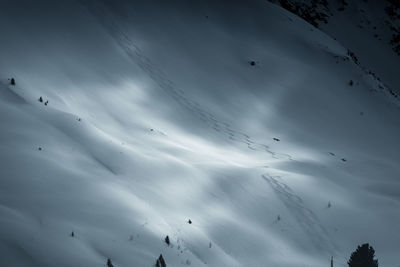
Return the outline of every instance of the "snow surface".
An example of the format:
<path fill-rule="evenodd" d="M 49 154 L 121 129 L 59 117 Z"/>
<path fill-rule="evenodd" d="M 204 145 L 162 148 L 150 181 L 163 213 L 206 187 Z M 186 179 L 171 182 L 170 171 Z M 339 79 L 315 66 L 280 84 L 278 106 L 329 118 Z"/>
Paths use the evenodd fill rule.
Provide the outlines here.
<path fill-rule="evenodd" d="M 400 207 L 400 113 L 398 101 L 378 88 L 378 84 L 348 57 L 348 46 L 361 46 L 350 38 L 340 42 L 279 7 L 266 1 L 65 1 L 4 1 L 0 10 L 0 77 L 0 266 L 105 266 L 109 257 L 115 266 L 153 266 L 161 253 L 169 266 L 328 266 L 330 257 L 334 256 L 336 266 L 346 266 L 346 260 L 358 244 L 368 242 L 374 247 L 381 266 L 398 266 Z M 371 47 L 360 59 L 387 74 L 391 87 L 400 86 L 398 77 L 384 70 L 384 64 L 374 61 L 376 51 Z M 386 47 L 387 61 L 399 65 L 399 59 Z M 16 86 L 9 85 L 8 77 L 16 77 Z M 168 247 L 164 241 L 167 234 L 172 244 Z M 41 95 L 48 105 L 37 101 Z M 327 32 L 337 29 L 328 25 Z"/>

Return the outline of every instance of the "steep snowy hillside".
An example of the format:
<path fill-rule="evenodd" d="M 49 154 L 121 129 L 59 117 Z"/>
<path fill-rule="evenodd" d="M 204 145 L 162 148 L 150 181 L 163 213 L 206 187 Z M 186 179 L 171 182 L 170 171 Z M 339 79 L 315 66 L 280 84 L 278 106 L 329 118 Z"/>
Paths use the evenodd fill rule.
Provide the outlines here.
<path fill-rule="evenodd" d="M 374 247 L 381 266 L 398 267 L 400 209 L 400 104 L 394 93 L 400 82 L 389 66 L 399 66 L 399 58 L 389 45 L 382 46 L 380 52 L 375 52 L 376 44 L 363 45 L 361 31 L 349 27 L 352 37 L 328 24 L 318 29 L 278 5 L 265 1 L 41 1 L 4 1 L 0 13 L 2 39 L 0 45 L 0 266 L 107 266 L 108 258 L 114 267 L 154 266 L 161 253 L 167 266 L 328 266 L 332 255 L 336 266 L 345 266 L 348 258 L 357 245 L 368 242 Z M 335 25 L 347 25 L 353 11 L 349 8 L 343 17 L 335 16 Z M 387 66 L 377 59 L 382 51 Z M 15 77 L 16 85 L 10 85 L 10 77 Z"/>
<path fill-rule="evenodd" d="M 297 15 L 314 26 L 325 32 L 346 47 L 351 55 L 354 62 L 363 70 L 365 75 L 372 75 L 373 78 L 383 83 L 379 89 L 389 92 L 393 97 L 398 98 L 400 94 L 399 89 L 400 79 L 398 75 L 400 50 L 400 2 L 396 0 L 376 1 L 353 1 L 339 0 L 335 1 L 317 0 L 270 0 L 270 2 L 277 4 L 292 13 Z M 290 18 L 292 22 L 298 18 L 294 19 Z"/>

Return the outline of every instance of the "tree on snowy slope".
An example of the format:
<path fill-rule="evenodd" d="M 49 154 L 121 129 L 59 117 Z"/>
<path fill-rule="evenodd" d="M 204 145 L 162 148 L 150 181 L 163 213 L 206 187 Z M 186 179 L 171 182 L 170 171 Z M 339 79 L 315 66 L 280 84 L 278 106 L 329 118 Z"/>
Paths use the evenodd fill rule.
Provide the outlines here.
<path fill-rule="evenodd" d="M 159 267 L 166 267 L 166 264 L 164 259 L 161 253 L 158 259 L 157 258 L 156 265 L 154 266 Z"/>
<path fill-rule="evenodd" d="M 112 263 L 111 259 L 107 259 L 107 267 L 114 267 Z"/>
<path fill-rule="evenodd" d="M 371 245 L 370 247 L 368 243 L 366 243 L 362 245 L 357 247 L 356 251 L 353 252 L 348 262 L 349 267 L 378 267 L 378 260 L 374 259 L 375 255 L 375 251 Z"/>

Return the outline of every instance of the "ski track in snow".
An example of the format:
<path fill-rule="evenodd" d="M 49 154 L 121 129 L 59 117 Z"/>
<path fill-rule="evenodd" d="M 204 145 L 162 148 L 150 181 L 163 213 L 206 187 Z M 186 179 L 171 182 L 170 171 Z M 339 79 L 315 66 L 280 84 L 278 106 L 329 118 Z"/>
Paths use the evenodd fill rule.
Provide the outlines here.
<path fill-rule="evenodd" d="M 291 155 L 272 151 L 269 146 L 252 140 L 248 134 L 232 129 L 229 123 L 224 122 L 220 120 L 213 114 L 203 109 L 199 103 L 187 98 L 182 90 L 175 87 L 173 82 L 157 67 L 153 64 L 149 58 L 145 56 L 139 47 L 126 35 L 112 18 L 112 16 L 98 6 L 92 6 L 84 3 L 88 9 L 99 21 L 132 61 L 136 64 L 156 82 L 156 84 L 178 103 L 205 122 L 209 127 L 233 141 L 245 144 L 250 150 L 265 152 L 275 159 L 286 159 L 291 161 L 295 161 Z M 310 240 L 317 249 L 321 249 L 334 255 L 338 255 L 338 248 L 331 240 L 327 231 L 319 221 L 317 216 L 311 209 L 307 208 L 301 197 L 295 194 L 289 186 L 285 184 L 280 176 L 273 176 L 267 173 L 261 176 L 273 190 L 298 222 L 303 231 L 309 236 Z M 199 257 L 200 262 L 206 263 Z M 192 251 L 195 256 L 197 255 Z"/>
<path fill-rule="evenodd" d="M 187 109 L 193 114 L 198 117 L 210 127 L 214 130 L 235 142 L 245 144 L 250 150 L 265 152 L 271 155 L 272 158 L 277 159 L 286 159 L 294 161 L 293 157 L 289 154 L 272 151 L 268 145 L 252 140 L 248 134 L 233 129 L 230 124 L 219 120 L 216 116 L 202 108 L 199 103 L 186 97 L 184 92 L 182 90 L 175 87 L 173 82 L 156 66 L 151 61 L 131 39 L 126 35 L 112 18 L 112 16 L 98 6 L 93 6 L 84 2 L 84 4 L 88 9 L 108 31 L 108 32 L 133 62 L 139 66 L 143 71 L 149 75 L 154 82 L 178 103 Z"/>
<path fill-rule="evenodd" d="M 262 178 L 267 182 L 287 208 L 295 218 L 301 227 L 310 239 L 316 248 L 329 252 L 333 255 L 337 255 L 338 249 L 336 245 L 332 242 L 327 231 L 324 226 L 320 222 L 316 214 L 310 209 L 306 207 L 304 202 L 301 197 L 295 194 L 291 188 L 286 184 L 282 180 L 282 176 L 272 176 L 269 174 L 263 174 Z"/>

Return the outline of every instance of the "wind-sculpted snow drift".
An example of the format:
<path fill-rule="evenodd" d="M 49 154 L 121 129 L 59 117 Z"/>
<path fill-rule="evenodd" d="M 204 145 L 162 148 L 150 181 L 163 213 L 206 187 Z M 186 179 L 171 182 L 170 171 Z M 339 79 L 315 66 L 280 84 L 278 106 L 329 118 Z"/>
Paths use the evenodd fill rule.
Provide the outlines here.
<path fill-rule="evenodd" d="M 113 266 L 154 266 L 161 255 L 167 266 L 325 266 L 334 255 L 335 265 L 343 266 L 355 246 L 366 241 L 374 246 L 381 266 L 395 266 L 397 262 L 400 191 L 399 172 L 399 108 L 387 88 L 397 88 L 396 79 L 362 50 L 360 61 L 367 62 L 367 68 L 356 63 L 347 46 L 354 38 L 345 39 L 346 46 L 269 1 L 100 1 L 80 0 L 76 1 L 27 1 L 5 2 L 0 12 L 2 37 L 0 45 L 0 149 L 0 266 L 107 266 L 108 259 Z M 375 66 L 379 69 L 379 80 L 368 72 Z M 16 85 L 10 85 L 9 77 L 15 77 Z M 393 53 L 390 46 L 385 53 Z M 169 244 L 164 241 L 168 234 Z"/>

